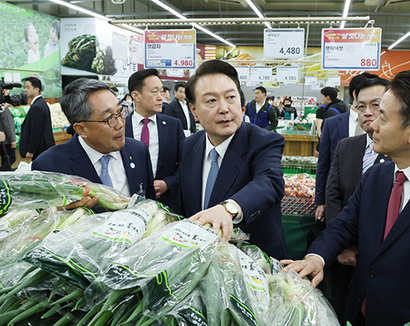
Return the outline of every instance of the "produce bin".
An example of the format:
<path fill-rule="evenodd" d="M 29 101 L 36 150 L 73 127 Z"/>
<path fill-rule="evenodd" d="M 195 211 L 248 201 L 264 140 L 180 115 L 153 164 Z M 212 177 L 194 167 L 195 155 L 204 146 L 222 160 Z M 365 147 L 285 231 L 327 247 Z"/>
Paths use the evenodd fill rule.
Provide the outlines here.
<path fill-rule="evenodd" d="M 315 219 L 314 215 L 283 214 L 282 217 L 282 222 L 285 235 L 285 239 L 288 253 L 287 257 L 291 259 L 302 259 L 305 255 L 307 247 L 307 236 L 309 232 L 315 224 Z"/>
<path fill-rule="evenodd" d="M 284 173 L 306 173 L 315 175 L 317 168 L 317 157 L 311 156 L 304 156 L 306 157 L 298 156 L 283 156 L 281 163 L 282 169 Z"/>

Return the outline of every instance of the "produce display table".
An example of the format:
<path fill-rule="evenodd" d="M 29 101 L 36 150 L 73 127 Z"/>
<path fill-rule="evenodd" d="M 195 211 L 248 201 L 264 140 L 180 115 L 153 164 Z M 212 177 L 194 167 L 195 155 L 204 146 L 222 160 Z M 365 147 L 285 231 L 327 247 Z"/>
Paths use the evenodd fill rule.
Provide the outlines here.
<path fill-rule="evenodd" d="M 316 145 L 318 141 L 318 136 L 307 135 L 287 134 L 281 134 L 285 139 L 285 145 L 283 155 L 290 156 L 313 156 L 315 151 Z"/>

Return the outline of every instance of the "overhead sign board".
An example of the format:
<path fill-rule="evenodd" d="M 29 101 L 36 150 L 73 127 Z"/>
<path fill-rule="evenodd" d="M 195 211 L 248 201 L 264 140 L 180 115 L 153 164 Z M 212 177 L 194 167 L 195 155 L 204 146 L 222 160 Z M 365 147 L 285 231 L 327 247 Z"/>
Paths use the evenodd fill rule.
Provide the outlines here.
<path fill-rule="evenodd" d="M 184 69 L 195 68 L 196 31 L 192 29 L 190 30 L 145 30 L 145 68 L 177 68 Z"/>
<path fill-rule="evenodd" d="M 304 56 L 304 38 L 305 30 L 301 28 L 296 29 L 264 29 L 264 57 L 267 59 L 291 59 L 300 58 Z"/>
<path fill-rule="evenodd" d="M 356 70 L 360 69 L 367 70 L 380 70 L 381 28 L 363 28 L 361 29 L 322 29 L 322 69 L 347 70 Z"/>

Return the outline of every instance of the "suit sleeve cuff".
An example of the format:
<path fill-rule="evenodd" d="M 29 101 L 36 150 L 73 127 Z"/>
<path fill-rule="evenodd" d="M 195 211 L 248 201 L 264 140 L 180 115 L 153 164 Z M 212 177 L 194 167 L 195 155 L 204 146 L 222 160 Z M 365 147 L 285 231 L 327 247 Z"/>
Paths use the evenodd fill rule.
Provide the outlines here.
<path fill-rule="evenodd" d="M 322 266 L 324 269 L 325 265 L 325 260 L 320 255 L 312 253 L 308 254 L 305 256 L 305 258 L 309 256 L 314 256 L 320 258 L 322 262 Z"/>

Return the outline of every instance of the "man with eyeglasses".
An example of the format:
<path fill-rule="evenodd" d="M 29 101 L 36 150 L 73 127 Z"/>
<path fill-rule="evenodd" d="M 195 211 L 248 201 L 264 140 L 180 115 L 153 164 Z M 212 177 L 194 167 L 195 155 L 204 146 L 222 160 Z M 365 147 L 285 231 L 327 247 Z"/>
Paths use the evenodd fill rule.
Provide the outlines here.
<path fill-rule="evenodd" d="M 68 120 L 76 133 L 68 142 L 49 149 L 33 161 L 32 170 L 49 171 L 81 176 L 95 183 L 102 183 L 112 187 L 129 196 L 135 193 L 144 195 L 148 198 L 155 199 L 155 192 L 153 186 L 153 178 L 149 152 L 144 143 L 125 137 L 125 123 L 126 113 L 114 94 L 105 83 L 95 80 L 80 78 L 71 83 L 66 87 L 60 100 L 61 107 Z M 88 206 L 95 204 L 91 202 Z"/>
<path fill-rule="evenodd" d="M 128 87 L 135 104 L 135 110 L 127 117 L 126 124 L 125 133 L 127 137 L 132 137 L 145 143 L 149 149 L 155 179 L 154 184 L 157 200 L 168 206 L 176 212 L 180 209 L 178 168 L 179 164 L 180 145 L 185 137 L 181 122 L 176 118 L 161 114 L 163 101 L 162 94 L 163 86 L 157 69 L 146 69 L 133 73 L 128 80 Z"/>

